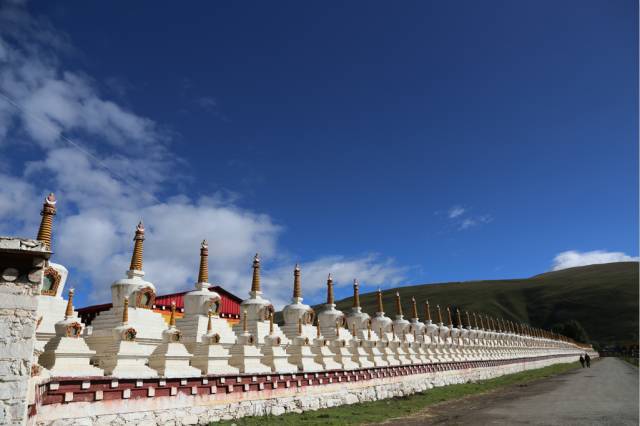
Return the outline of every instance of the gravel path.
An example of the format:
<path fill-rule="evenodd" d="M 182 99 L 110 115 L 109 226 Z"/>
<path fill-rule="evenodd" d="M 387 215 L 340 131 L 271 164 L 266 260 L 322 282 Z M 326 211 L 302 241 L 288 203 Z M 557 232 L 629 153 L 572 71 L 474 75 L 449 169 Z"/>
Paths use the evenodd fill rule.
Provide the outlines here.
<path fill-rule="evenodd" d="M 639 391 L 638 368 L 616 358 L 604 358 L 593 363 L 591 368 L 580 369 L 525 385 L 513 386 L 488 394 L 475 396 L 434 406 L 414 416 L 391 420 L 388 424 L 407 426 L 412 425 L 607 425 L 639 425 Z"/>

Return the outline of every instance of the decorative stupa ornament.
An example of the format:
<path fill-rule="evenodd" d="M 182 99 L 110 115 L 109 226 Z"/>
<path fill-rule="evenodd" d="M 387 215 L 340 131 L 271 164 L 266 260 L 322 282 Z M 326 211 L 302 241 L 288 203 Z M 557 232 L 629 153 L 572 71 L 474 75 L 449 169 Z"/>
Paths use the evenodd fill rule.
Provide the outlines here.
<path fill-rule="evenodd" d="M 71 288 L 68 293 L 68 299 L 66 308 L 65 313 L 65 320 L 68 319 L 72 317 L 74 313 L 73 308 L 73 302 L 74 290 L 75 289 Z"/>
<path fill-rule="evenodd" d="M 403 312 L 401 303 L 400 296 L 399 292 L 396 292 L 396 301 L 395 299 L 396 305 L 396 318 L 403 318 Z"/>
<path fill-rule="evenodd" d="M 329 305 L 335 305 L 334 301 L 333 282 L 332 276 L 330 272 L 328 275 L 327 282 L 327 300 L 326 304 Z"/>
<path fill-rule="evenodd" d="M 441 310 L 439 303 L 436 307 L 438 316 L 438 324 L 443 325 Z"/>
<path fill-rule="evenodd" d="M 354 279 L 353 284 L 353 308 L 358 310 L 362 308 L 360 306 L 359 291 L 359 284 L 357 280 L 358 279 Z"/>
<path fill-rule="evenodd" d="M 42 218 L 38 232 L 37 240 L 43 242 L 48 250 L 50 251 L 52 246 L 52 232 L 53 218 L 56 214 L 56 204 L 57 202 L 54 194 L 50 193 L 45 199 L 41 213 Z"/>
<path fill-rule="evenodd" d="M 252 269 L 253 267 L 252 283 L 250 295 L 254 295 L 261 294 L 260 279 L 260 258 L 257 252 L 254 257 L 253 262 Z"/>
<path fill-rule="evenodd" d="M 463 325 L 461 317 L 460 309 L 458 308 L 456 308 L 457 323 L 457 327 L 460 329 L 464 328 L 463 327 Z"/>
<path fill-rule="evenodd" d="M 200 255 L 200 261 L 198 279 L 198 283 L 209 283 L 208 260 L 208 244 L 206 240 L 203 240 L 201 244 Z"/>
<path fill-rule="evenodd" d="M 469 329 L 472 328 L 470 317 L 470 315 L 468 311 L 465 311 L 466 320 L 467 326 L 465 326 Z"/>
<path fill-rule="evenodd" d="M 412 318 L 416 319 L 417 321 L 418 317 L 418 314 L 417 303 L 414 296 L 411 298 L 412 306 Z"/>
<path fill-rule="evenodd" d="M 428 300 L 426 300 L 425 303 L 425 322 L 426 320 L 429 324 L 432 321 L 430 309 L 430 305 Z"/>
<path fill-rule="evenodd" d="M 142 221 L 140 221 L 136 228 L 134 239 L 134 247 L 131 259 L 130 268 L 128 268 L 132 271 L 143 271 L 143 254 L 145 235 L 145 229 Z"/>
<path fill-rule="evenodd" d="M 377 302 L 377 311 L 374 316 L 371 320 L 373 330 L 378 333 L 378 338 L 387 341 L 388 339 L 387 333 L 389 332 L 389 327 L 392 322 L 390 318 L 385 315 L 383 303 L 382 292 L 379 287 L 376 294 Z M 385 345 L 386 348 L 386 342 Z"/>
<path fill-rule="evenodd" d="M 447 312 L 448 320 L 448 325 L 450 329 L 453 328 L 453 323 L 452 318 L 451 311 L 449 307 L 446 308 Z"/>

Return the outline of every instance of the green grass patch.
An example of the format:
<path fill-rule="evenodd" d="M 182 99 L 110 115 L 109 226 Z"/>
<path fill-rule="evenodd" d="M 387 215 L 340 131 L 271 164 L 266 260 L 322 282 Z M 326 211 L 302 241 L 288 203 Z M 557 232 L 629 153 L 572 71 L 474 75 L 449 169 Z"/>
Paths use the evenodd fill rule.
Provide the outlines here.
<path fill-rule="evenodd" d="M 235 425 L 239 426 L 262 425 L 356 425 L 370 423 L 378 423 L 389 419 L 408 416 L 421 410 L 430 405 L 471 395 L 488 392 L 506 386 L 525 383 L 559 374 L 579 367 L 579 362 L 564 364 L 558 364 L 539 369 L 512 374 L 474 383 L 467 383 L 434 388 L 428 391 L 405 397 L 372 402 L 368 402 L 306 412 L 299 414 L 292 413 L 276 416 L 247 417 L 240 419 L 218 423 L 212 423 L 212 425 Z"/>

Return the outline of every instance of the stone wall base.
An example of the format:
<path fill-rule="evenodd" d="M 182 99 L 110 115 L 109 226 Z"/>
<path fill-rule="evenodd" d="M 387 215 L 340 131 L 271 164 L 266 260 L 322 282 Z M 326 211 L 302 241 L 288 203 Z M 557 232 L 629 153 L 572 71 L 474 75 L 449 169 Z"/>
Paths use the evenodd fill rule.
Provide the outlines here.
<path fill-rule="evenodd" d="M 520 361 L 503 365 L 432 372 L 403 376 L 383 377 L 360 381 L 325 384 L 321 386 L 297 387 L 287 387 L 268 390 L 224 394 L 202 395 L 181 395 L 171 398 L 127 399 L 42 405 L 30 420 L 31 425 L 69 425 L 73 426 L 88 425 L 195 425 L 250 416 L 279 415 L 333 407 L 337 406 L 404 396 L 429 390 L 434 387 L 489 379 L 508 374 L 545 367 L 554 364 L 576 362 L 579 355 L 566 356 Z"/>

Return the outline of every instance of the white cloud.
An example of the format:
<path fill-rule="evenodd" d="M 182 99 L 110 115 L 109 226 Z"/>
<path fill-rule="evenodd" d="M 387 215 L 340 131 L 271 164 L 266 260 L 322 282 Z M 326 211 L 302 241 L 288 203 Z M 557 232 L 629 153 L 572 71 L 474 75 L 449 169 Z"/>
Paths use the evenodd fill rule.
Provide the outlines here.
<path fill-rule="evenodd" d="M 460 216 L 465 213 L 466 209 L 460 206 L 454 206 L 449 209 L 448 216 L 451 219 L 458 218 L 456 217 Z"/>
<path fill-rule="evenodd" d="M 0 172 L 0 233 L 12 235 L 35 235 L 43 198 L 51 190 L 59 199 L 54 228 L 54 260 L 73 268 L 77 274 L 69 279 L 73 286 L 86 278 L 93 284 L 84 290 L 92 303 L 108 301 L 111 281 L 122 277 L 129 264 L 134 227 L 143 218 L 147 229 L 144 268 L 148 279 L 155 283 L 160 294 L 191 288 L 196 278 L 200 240 L 209 240 L 211 280 L 244 298 L 250 286 L 252 257 L 256 251 L 262 255 L 266 295 L 278 305 L 289 298 L 293 262 L 278 241 L 283 229 L 268 216 L 238 207 L 227 193 L 222 192 L 196 198 L 178 194 L 159 200 L 161 188 L 164 195 L 173 187 L 181 160 L 171 151 L 170 140 L 153 120 L 139 115 L 102 96 L 88 76 L 64 69 L 57 52 L 71 50 L 65 38 L 45 23 L 32 19 L 22 7 L 6 4 L 0 11 L 0 90 L 21 108 L 15 108 L 0 97 L 0 157 L 7 158 L 16 144 L 27 144 L 30 158 L 9 163 L 20 173 Z M 331 255 L 303 263 L 306 297 L 317 295 L 324 286 L 327 273 L 333 271 L 337 285 L 346 285 L 355 277 L 370 285 L 398 284 L 405 270 L 382 256 L 372 255 L 350 258 Z M 81 144 L 81 148 L 68 144 L 71 139 Z"/>
<path fill-rule="evenodd" d="M 622 252 L 609 252 L 601 250 L 582 252 L 571 250 L 570 251 L 560 252 L 554 259 L 552 269 L 554 271 L 568 268 L 588 265 L 618 262 L 636 261 L 640 261 L 640 257 L 636 257 L 630 256 Z"/>

